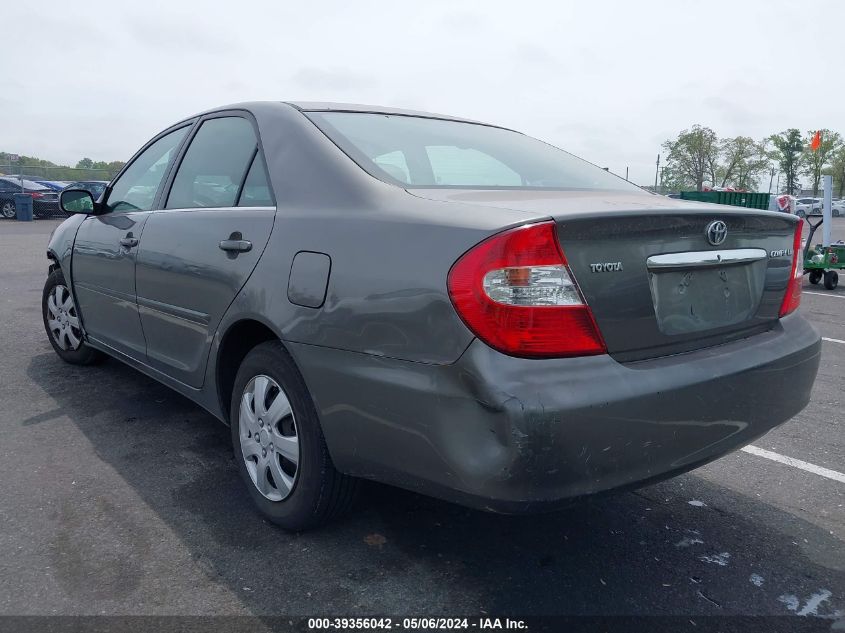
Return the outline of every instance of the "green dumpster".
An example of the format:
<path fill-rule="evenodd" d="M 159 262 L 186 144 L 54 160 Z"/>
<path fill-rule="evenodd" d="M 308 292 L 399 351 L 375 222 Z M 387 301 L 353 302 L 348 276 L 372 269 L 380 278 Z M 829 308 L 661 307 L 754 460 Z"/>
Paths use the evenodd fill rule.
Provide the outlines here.
<path fill-rule="evenodd" d="M 766 193 L 746 192 L 712 191 L 701 192 L 695 191 L 684 191 L 680 192 L 680 199 L 686 200 L 725 205 L 731 205 L 757 209 L 767 210 L 769 208 L 770 194 Z"/>

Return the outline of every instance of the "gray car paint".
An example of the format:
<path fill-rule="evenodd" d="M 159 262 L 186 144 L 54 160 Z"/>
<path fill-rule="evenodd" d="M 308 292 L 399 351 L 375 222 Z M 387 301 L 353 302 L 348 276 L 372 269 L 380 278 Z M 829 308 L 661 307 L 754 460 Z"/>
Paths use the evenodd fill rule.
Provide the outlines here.
<path fill-rule="evenodd" d="M 72 274 L 68 280 L 73 283 L 76 303 L 84 318 L 86 331 L 96 332 L 98 340 L 121 352 L 145 357 L 146 345 L 135 298 L 135 267 L 137 251 L 120 245 L 119 240 L 125 237 L 139 237 L 151 213 L 143 211 L 139 212 L 112 214 L 86 218 L 77 236 L 73 251 Z"/>
<path fill-rule="evenodd" d="M 340 470 L 484 507 L 522 511 L 535 504 L 669 476 L 729 452 L 788 419 L 806 404 L 819 361 L 819 335 L 797 314 L 777 321 L 768 311 L 755 327 L 659 345 L 660 334 L 645 327 L 643 295 L 618 292 L 615 301 L 583 271 L 593 252 L 605 262 L 610 248 L 627 261 L 645 260 L 643 248 L 614 238 L 614 223 L 647 222 L 665 240 L 647 254 L 698 249 L 701 236 L 666 231 L 679 218 L 694 228 L 706 218 L 721 217 L 737 224 L 761 222 L 774 232 L 745 237 L 784 249 L 795 221 L 780 214 L 687 203 L 637 192 L 405 190 L 367 175 L 301 113 L 300 108 L 404 112 L 364 106 L 251 103 L 216 109 L 253 116 L 276 200 L 275 223 L 249 224 L 257 217 L 228 210 L 226 223 L 197 239 L 178 239 L 187 225 L 174 214 L 170 229 L 142 234 L 138 269 L 140 313 L 168 315 L 144 322 L 157 346 L 149 357 L 122 340 L 108 346 L 85 327 L 88 342 L 172 387 L 226 421 L 230 399 L 218 391 L 218 356 L 226 333 L 246 319 L 265 325 L 285 344 L 301 370 L 318 409 L 332 458 Z M 589 358 L 528 360 L 503 356 L 474 338 L 452 307 L 446 287 L 447 272 L 460 255 L 488 236 L 513 226 L 554 217 L 571 265 L 589 301 L 606 302 L 597 318 L 614 354 Z M 293 278 L 294 297 L 301 292 L 307 300 L 292 302 L 289 295 L 294 256 L 303 251 L 323 254 L 332 260 L 324 302 L 315 304 L 322 281 L 311 272 Z M 213 244 L 235 232 L 266 235 L 266 247 L 248 264 L 231 260 Z M 69 249 L 81 221 L 75 216 L 57 229 L 48 251 L 73 287 L 76 262 Z M 787 283 L 776 261 L 760 310 L 771 310 Z M 160 290 L 171 279 L 178 279 L 182 293 L 195 294 L 199 278 L 211 295 L 183 297 Z M 657 350 L 626 344 L 626 314 L 636 336 L 648 336 Z M 125 316 L 106 313 L 103 331 L 117 332 Z M 111 246 L 102 244 L 98 258 L 103 271 L 109 270 Z M 162 348 L 179 357 L 163 359 Z M 83 326 L 93 322 L 82 310 Z M 734 239 L 744 244 L 741 229 Z"/>

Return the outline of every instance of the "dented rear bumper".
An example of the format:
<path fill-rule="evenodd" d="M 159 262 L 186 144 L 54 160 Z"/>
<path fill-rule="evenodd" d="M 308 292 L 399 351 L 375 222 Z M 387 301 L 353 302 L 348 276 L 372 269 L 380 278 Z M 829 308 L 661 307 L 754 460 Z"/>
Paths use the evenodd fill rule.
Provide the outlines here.
<path fill-rule="evenodd" d="M 385 482 L 468 505 L 504 512 L 531 512 L 576 497 L 647 483 L 689 470 L 743 446 L 799 413 L 807 404 L 820 360 L 820 335 L 798 314 L 783 319 L 770 331 L 732 343 L 675 356 L 621 365 L 609 356 L 543 360 L 517 359 L 498 353 L 476 339 L 454 365 L 428 365 L 310 346 L 290 345 L 317 406 L 332 459 L 340 471 Z"/>

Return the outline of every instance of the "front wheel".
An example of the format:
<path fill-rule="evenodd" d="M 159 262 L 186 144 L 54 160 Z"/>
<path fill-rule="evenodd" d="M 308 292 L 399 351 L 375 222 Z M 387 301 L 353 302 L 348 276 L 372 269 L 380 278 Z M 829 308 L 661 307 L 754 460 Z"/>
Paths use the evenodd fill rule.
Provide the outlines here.
<path fill-rule="evenodd" d="M 804 219 L 806 215 L 804 211 L 802 210 L 798 210 L 796 213 L 796 215 L 800 218 Z"/>
<path fill-rule="evenodd" d="M 92 348 L 84 341 L 78 312 L 61 270 L 57 268 L 48 277 L 43 290 L 42 299 L 42 310 L 44 326 L 51 344 L 56 353 L 65 361 L 72 364 L 85 365 L 96 363 L 105 357 L 102 353 Z"/>
<path fill-rule="evenodd" d="M 814 285 L 818 284 L 822 277 L 822 272 L 818 270 L 814 270 L 809 273 L 808 279 L 810 283 Z"/>
<path fill-rule="evenodd" d="M 330 458 L 315 407 L 303 379 L 291 358 L 280 342 L 270 341 L 259 345 L 249 352 L 239 368 L 234 387 L 230 414 L 232 442 L 238 469 L 254 504 L 266 518 L 287 530 L 298 531 L 318 526 L 346 511 L 351 505 L 357 491 L 358 481 L 337 471 Z"/>
<path fill-rule="evenodd" d="M 838 273 L 835 271 L 826 271 L 824 274 L 824 286 L 827 290 L 831 290 L 835 289 L 838 285 Z"/>
<path fill-rule="evenodd" d="M 16 216 L 16 209 L 15 205 L 13 201 L 3 201 L 2 205 L 0 205 L 0 215 L 7 219 L 14 219 Z"/>

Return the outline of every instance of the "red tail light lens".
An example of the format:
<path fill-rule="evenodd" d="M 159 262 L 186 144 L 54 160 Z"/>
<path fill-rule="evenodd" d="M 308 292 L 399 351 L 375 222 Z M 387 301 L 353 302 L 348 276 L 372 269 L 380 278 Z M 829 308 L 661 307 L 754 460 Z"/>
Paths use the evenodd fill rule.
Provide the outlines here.
<path fill-rule="evenodd" d="M 802 231 L 803 225 L 803 221 L 799 221 L 796 225 L 793 243 L 793 258 L 789 281 L 787 286 L 785 295 L 778 315 L 782 317 L 794 311 L 799 307 L 801 300 L 801 291 L 803 272 Z"/>
<path fill-rule="evenodd" d="M 30 192 L 30 194 L 29 195 L 34 199 L 43 197 L 44 194 L 36 192 Z"/>
<path fill-rule="evenodd" d="M 532 358 L 584 356 L 606 353 L 606 348 L 590 309 L 584 302 L 558 242 L 553 221 L 521 226 L 493 236 L 466 252 L 453 266 L 448 275 L 448 291 L 457 312 L 473 333 L 490 346 L 509 355 Z"/>

